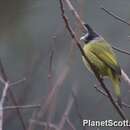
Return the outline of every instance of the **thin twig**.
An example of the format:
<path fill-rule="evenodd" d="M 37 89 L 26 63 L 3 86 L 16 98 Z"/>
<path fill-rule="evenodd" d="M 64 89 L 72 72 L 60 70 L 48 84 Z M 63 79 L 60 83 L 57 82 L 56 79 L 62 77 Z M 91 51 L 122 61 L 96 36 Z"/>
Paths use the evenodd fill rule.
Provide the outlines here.
<path fill-rule="evenodd" d="M 48 75 L 48 87 L 49 91 L 48 92 L 49 94 L 52 89 L 53 84 L 52 86 L 53 73 L 52 70 L 53 61 L 54 53 L 54 49 L 52 45 L 51 44 L 49 59 Z M 53 103 L 50 104 L 48 108 L 48 114 L 46 118 L 48 118 L 46 120 L 47 124 L 45 128 L 45 130 L 50 130 L 49 123 L 50 125 L 53 116 L 55 112 L 54 113 L 55 102 L 56 98 L 55 100 L 56 97 L 53 97 Z M 55 42 L 55 38 L 57 37 L 52 37 L 54 38 L 54 42 Z"/>
<path fill-rule="evenodd" d="M 71 95 L 71 98 L 70 98 L 65 111 L 59 123 L 57 130 L 62 130 L 66 121 L 67 118 L 69 114 L 73 104 L 73 99 Z"/>
<path fill-rule="evenodd" d="M 72 94 L 74 101 L 74 103 L 77 115 L 80 121 L 81 122 L 82 122 L 83 118 L 82 114 L 80 110 L 80 106 L 78 101 L 77 96 L 74 89 L 72 89 Z M 83 130 L 85 130 L 84 126 L 83 128 L 82 126 Z M 81 123 L 81 124 L 82 124 L 83 123 Z"/>
<path fill-rule="evenodd" d="M 26 130 L 26 128 L 23 117 L 19 108 L 18 108 L 16 109 L 15 109 L 20 121 L 23 128 L 23 130 Z M 10 98 L 12 101 L 14 105 L 15 106 L 19 105 L 18 104 L 16 99 L 11 88 L 12 87 L 9 87 L 8 92 L 10 96 Z"/>
<path fill-rule="evenodd" d="M 4 83 L 8 81 L 8 78 L 6 73 L 5 72 L 4 67 L 0 58 L 0 75 L 2 79 L 1 82 L 5 82 Z"/>
<path fill-rule="evenodd" d="M 105 85 L 101 77 L 99 76 L 101 75 L 98 75 L 96 68 L 91 62 L 85 54 L 81 46 L 79 41 L 76 36 L 74 31 L 72 29 L 68 22 L 68 19 L 65 15 L 64 9 L 63 5 L 62 0 L 59 0 L 60 3 L 61 15 L 64 21 L 66 28 L 70 34 L 73 40 L 74 38 L 75 42 L 75 43 L 79 49 L 82 55 L 83 57 L 84 55 L 85 60 L 88 62 L 94 73 L 97 79 L 102 87 L 108 95 L 110 101 L 120 116 L 123 120 L 127 120 L 127 118 L 123 111 L 115 102 L 111 94 Z"/>
<path fill-rule="evenodd" d="M 62 86 L 61 85 L 63 82 L 68 73 L 69 69 L 69 68 L 70 67 L 66 66 L 60 75 L 60 78 L 59 76 L 51 91 L 48 95 L 46 101 L 45 101 L 43 109 L 41 109 L 38 115 L 38 117 L 41 117 L 41 112 L 42 114 L 42 116 L 46 113 L 48 106 L 51 102 L 53 97 L 55 94 L 55 93 L 57 90 L 58 89 Z"/>
<path fill-rule="evenodd" d="M 69 67 L 67 64 L 62 71 L 60 75 L 57 79 L 55 84 L 53 85 L 52 89 L 47 96 L 47 97 L 43 105 L 41 105 L 41 107 L 40 111 L 36 112 L 38 113 L 35 112 L 34 116 L 32 118 L 33 120 L 37 120 L 38 123 L 41 118 L 42 117 L 46 114 L 48 107 L 52 102 L 52 100 L 54 97 L 56 93 L 62 86 L 62 84 L 66 77 L 69 71 Z M 31 122 L 30 121 L 28 128 L 28 130 L 34 130 L 35 129 L 35 125 Z"/>
<path fill-rule="evenodd" d="M 27 130 L 31 130 L 35 129 L 35 125 L 37 125 L 32 121 L 35 120 L 37 113 L 36 109 L 32 114 L 32 116 L 30 120 L 29 119 L 29 124 Z"/>
<path fill-rule="evenodd" d="M 40 108 L 41 105 L 39 104 L 37 105 L 25 105 L 19 106 L 21 105 L 17 106 L 7 106 L 3 107 L 3 110 L 7 110 L 18 109 L 25 109 L 36 108 Z M 2 110 L 0 107 L 0 112 Z"/>
<path fill-rule="evenodd" d="M 126 108 L 130 108 L 130 105 L 126 104 L 127 103 L 122 102 L 122 106 L 124 106 Z"/>
<path fill-rule="evenodd" d="M 70 127 L 71 129 L 72 130 L 76 130 L 75 126 L 74 126 L 68 117 L 67 116 L 66 121 Z"/>
<path fill-rule="evenodd" d="M 130 55 L 130 52 L 126 50 L 124 50 L 114 46 L 112 46 L 113 49 L 117 51 L 125 54 Z"/>
<path fill-rule="evenodd" d="M 121 69 L 121 75 L 123 80 L 130 86 L 130 80 L 128 76 L 124 71 L 125 70 Z"/>
<path fill-rule="evenodd" d="M 25 78 L 18 80 L 10 83 L 9 86 L 14 86 L 23 82 L 27 79 Z"/>
<path fill-rule="evenodd" d="M 42 118 L 44 117 L 47 112 L 50 105 L 51 104 L 53 103 L 53 100 L 55 96 L 63 86 L 62 83 L 63 85 L 64 80 L 65 80 L 67 75 L 68 75 L 70 68 L 69 63 L 66 63 L 66 64 L 62 70 L 59 74 L 55 82 L 55 83 L 52 84 L 52 88 L 51 90 L 48 94 L 45 100 L 41 106 L 41 107 L 40 111 L 38 111 L 33 119 L 37 120 L 38 121 Z M 35 127 L 31 122 L 29 125 L 29 130 L 34 130 L 34 126 Z"/>
<path fill-rule="evenodd" d="M 107 93 L 105 92 L 101 89 L 95 85 L 94 88 L 103 95 L 107 97 L 108 97 Z M 121 103 L 123 107 L 128 108 L 130 108 L 130 105 L 127 104 L 122 101 Z M 117 102 L 116 99 L 115 102 Z"/>
<path fill-rule="evenodd" d="M 94 88 L 103 95 L 108 97 L 107 93 L 103 91 L 103 90 L 98 87 L 96 86 L 98 85 L 94 85 Z"/>
<path fill-rule="evenodd" d="M 80 16 L 71 3 L 70 0 L 64 0 L 68 6 L 73 15 L 75 16 L 79 23 L 82 30 L 86 32 L 87 30 L 85 26 L 84 27 L 85 22 L 80 18 Z"/>
<path fill-rule="evenodd" d="M 49 126 L 49 128 L 57 129 L 57 126 L 56 125 L 51 123 L 47 124 L 47 122 L 43 122 L 34 120 L 32 118 L 31 122 L 36 124 L 39 125 L 46 127 L 48 124 Z"/>
<path fill-rule="evenodd" d="M 74 102 L 74 98 L 72 96 L 72 94 L 68 100 L 67 106 L 61 119 L 58 126 L 57 130 L 62 130 L 68 117 Z M 77 85 L 75 88 L 76 94 L 77 92 Z"/>
<path fill-rule="evenodd" d="M 9 83 L 7 82 L 6 82 L 4 87 L 0 101 L 0 110 L 1 108 L 0 115 L 0 130 L 3 130 L 3 118 L 4 120 L 3 114 L 4 110 L 3 112 L 4 103 L 7 92 L 7 91 L 9 87 Z"/>
<path fill-rule="evenodd" d="M 54 52 L 53 48 L 51 48 L 49 58 L 49 66 L 48 75 L 48 79 L 51 79 L 52 75 L 52 64 L 53 60 Z"/>
<path fill-rule="evenodd" d="M 3 65 L 1 59 L 0 60 L 0 80 L 4 85 L 4 87 L 6 83 L 9 83 L 8 77 L 6 73 Z M 16 111 L 18 115 L 19 119 L 24 130 L 26 130 L 25 124 L 23 118 L 19 109 L 16 109 Z M 17 102 L 13 93 L 10 87 L 8 87 L 8 91 L 10 95 L 10 97 L 15 107 L 16 105 L 17 107 Z"/>
<path fill-rule="evenodd" d="M 130 26 L 130 23 L 128 22 L 124 19 L 118 16 L 112 12 L 107 9 L 103 7 L 101 7 L 101 11 L 102 10 L 105 12 L 109 15 L 121 22 L 126 24 Z"/>

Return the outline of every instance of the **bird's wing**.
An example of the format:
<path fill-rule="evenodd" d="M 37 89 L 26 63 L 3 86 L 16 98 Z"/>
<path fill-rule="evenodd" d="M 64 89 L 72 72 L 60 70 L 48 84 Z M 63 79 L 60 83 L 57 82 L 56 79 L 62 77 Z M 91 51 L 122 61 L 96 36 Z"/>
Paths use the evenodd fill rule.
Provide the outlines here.
<path fill-rule="evenodd" d="M 115 72 L 118 74 L 122 74 L 121 73 L 120 67 L 117 61 L 117 59 L 115 55 L 112 50 L 111 46 L 105 41 L 103 42 L 96 43 L 91 46 L 91 52 L 99 59 L 103 62 Z"/>

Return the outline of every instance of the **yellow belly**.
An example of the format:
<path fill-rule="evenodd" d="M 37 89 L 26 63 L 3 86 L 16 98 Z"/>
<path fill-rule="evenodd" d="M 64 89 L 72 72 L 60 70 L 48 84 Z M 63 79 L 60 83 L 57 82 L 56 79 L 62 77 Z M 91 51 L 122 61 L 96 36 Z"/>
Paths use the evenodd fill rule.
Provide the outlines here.
<path fill-rule="evenodd" d="M 97 67 L 96 68 L 99 72 L 100 75 L 105 76 L 109 76 L 109 71 L 111 70 L 115 70 L 113 71 L 117 73 L 115 74 L 119 74 L 120 72 L 120 67 L 117 61 L 117 59 L 110 45 L 103 39 L 97 39 L 99 40 L 94 41 L 96 40 L 91 41 L 91 42 L 84 45 L 83 49 L 86 55 L 93 65 Z M 84 58 L 85 57 L 81 57 L 83 58 L 83 61 L 86 66 L 90 71 L 91 69 L 87 62 Z"/>
<path fill-rule="evenodd" d="M 108 75 L 107 71 L 108 73 L 108 69 L 105 64 L 94 55 L 92 53 L 88 52 L 87 51 L 87 56 L 88 58 L 95 67 L 96 65 L 96 67 L 99 72 L 99 74 L 103 76 L 107 76 Z M 90 65 L 88 63 L 82 55 L 82 57 L 83 61 L 88 70 L 92 72 Z"/>

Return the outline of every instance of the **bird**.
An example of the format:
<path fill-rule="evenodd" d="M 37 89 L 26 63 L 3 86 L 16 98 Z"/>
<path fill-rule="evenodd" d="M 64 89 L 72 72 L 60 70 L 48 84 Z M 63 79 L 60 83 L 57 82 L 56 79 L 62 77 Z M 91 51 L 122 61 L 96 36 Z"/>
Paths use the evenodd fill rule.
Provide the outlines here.
<path fill-rule="evenodd" d="M 82 36 L 81 36 L 80 40 L 84 42 L 83 50 L 85 54 L 93 66 L 95 66 L 98 74 L 100 77 L 104 78 L 106 77 L 111 80 L 115 96 L 117 97 L 117 102 L 120 107 L 122 106 L 121 99 L 121 92 L 120 88 L 121 82 L 121 68 L 116 55 L 113 50 L 111 45 L 100 35 L 94 30 L 93 30 L 89 24 L 84 24 L 85 28 L 86 26 L 87 32 Z M 82 56 L 82 58 L 83 62 L 90 72 L 93 72 L 91 66 L 86 60 L 84 56 Z"/>

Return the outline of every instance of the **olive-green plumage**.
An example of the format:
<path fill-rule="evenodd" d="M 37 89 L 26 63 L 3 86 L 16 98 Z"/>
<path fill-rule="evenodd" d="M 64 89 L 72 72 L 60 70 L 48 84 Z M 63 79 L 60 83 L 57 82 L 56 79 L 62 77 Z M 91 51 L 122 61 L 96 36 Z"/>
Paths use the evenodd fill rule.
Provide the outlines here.
<path fill-rule="evenodd" d="M 84 45 L 83 49 L 86 55 L 89 59 L 91 63 L 95 66 L 98 71 L 98 72 L 102 77 L 107 76 L 112 82 L 114 89 L 114 91 L 118 99 L 118 102 L 121 107 L 121 102 L 120 97 L 121 93 L 120 92 L 120 84 L 121 70 L 119 64 L 111 46 L 100 36 L 95 33 L 90 27 L 89 25 L 87 29 L 88 29 L 88 34 L 85 38 L 85 35 L 83 41 L 86 42 Z M 83 56 L 83 61 L 88 69 L 91 71 L 91 69 L 89 65 L 85 59 Z"/>

